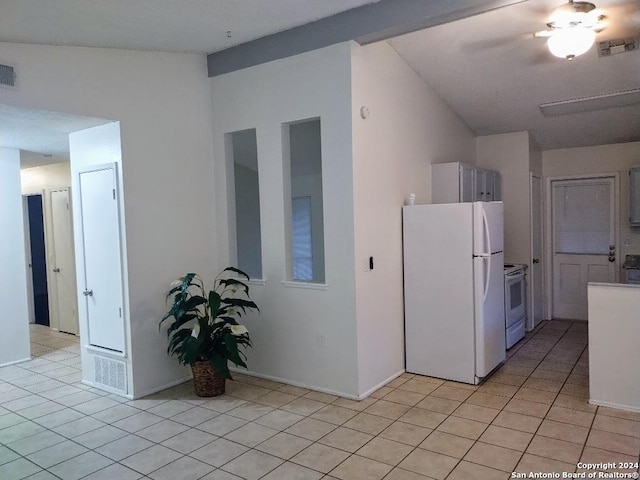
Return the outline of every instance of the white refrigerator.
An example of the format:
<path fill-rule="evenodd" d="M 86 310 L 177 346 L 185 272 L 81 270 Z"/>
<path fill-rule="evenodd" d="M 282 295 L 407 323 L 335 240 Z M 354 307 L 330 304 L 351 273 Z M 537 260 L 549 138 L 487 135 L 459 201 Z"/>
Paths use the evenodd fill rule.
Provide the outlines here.
<path fill-rule="evenodd" d="M 503 202 L 474 202 L 445 204 L 405 206 L 403 212 L 406 371 L 476 385 L 506 358 L 505 335 L 503 253 Z"/>

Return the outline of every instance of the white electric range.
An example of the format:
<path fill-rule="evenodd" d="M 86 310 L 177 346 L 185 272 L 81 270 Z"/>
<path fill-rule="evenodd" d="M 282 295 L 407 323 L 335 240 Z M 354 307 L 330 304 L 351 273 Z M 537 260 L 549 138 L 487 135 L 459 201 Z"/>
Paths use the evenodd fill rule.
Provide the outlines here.
<path fill-rule="evenodd" d="M 509 349 L 524 337 L 526 324 L 526 270 L 527 266 L 523 264 L 504 264 L 505 296 L 504 294 L 505 306 L 505 330 L 506 348 Z"/>

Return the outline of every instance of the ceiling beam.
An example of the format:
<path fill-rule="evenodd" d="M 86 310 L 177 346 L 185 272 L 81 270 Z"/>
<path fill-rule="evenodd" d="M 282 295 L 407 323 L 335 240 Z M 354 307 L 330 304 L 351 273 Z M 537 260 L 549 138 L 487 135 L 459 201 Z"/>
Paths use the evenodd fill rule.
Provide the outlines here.
<path fill-rule="evenodd" d="M 377 2 L 365 5 L 304 25 L 270 35 L 207 55 L 208 73 L 209 77 L 216 76 L 325 47 L 345 41 L 353 40 L 363 45 L 391 38 L 399 35 L 450 22 L 509 5 L 520 3 L 528 0 L 381 0 Z"/>

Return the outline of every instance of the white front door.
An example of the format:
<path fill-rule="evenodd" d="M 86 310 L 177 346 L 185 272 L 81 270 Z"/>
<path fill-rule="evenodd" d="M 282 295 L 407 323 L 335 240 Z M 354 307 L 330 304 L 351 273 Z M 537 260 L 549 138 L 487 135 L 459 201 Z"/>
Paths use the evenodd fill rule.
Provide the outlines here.
<path fill-rule="evenodd" d="M 50 191 L 53 237 L 53 280 L 58 322 L 58 329 L 63 332 L 75 334 L 79 333 L 78 324 L 76 294 L 76 283 L 71 213 L 70 208 L 70 196 L 68 188 Z"/>
<path fill-rule="evenodd" d="M 124 353 L 123 292 L 117 186 L 115 164 L 104 166 L 95 166 L 93 170 L 79 172 L 82 246 L 84 263 L 84 277 L 81 281 L 83 289 L 88 326 L 88 344 L 94 346 L 117 352 Z"/>
<path fill-rule="evenodd" d="M 526 327 L 528 331 L 532 330 L 543 320 L 543 282 L 542 265 L 541 261 L 542 257 L 542 200 L 541 177 L 531 175 L 530 201 L 531 213 L 531 233 L 532 237 L 531 252 L 532 257 L 528 274 L 529 278 L 530 300 L 530 305 L 528 317 L 528 323 Z"/>
<path fill-rule="evenodd" d="M 552 195 L 553 300 L 553 318 L 562 318 L 587 320 L 587 282 L 616 282 L 618 258 L 616 254 L 616 198 L 617 190 L 615 177 L 596 178 L 551 181 Z"/>

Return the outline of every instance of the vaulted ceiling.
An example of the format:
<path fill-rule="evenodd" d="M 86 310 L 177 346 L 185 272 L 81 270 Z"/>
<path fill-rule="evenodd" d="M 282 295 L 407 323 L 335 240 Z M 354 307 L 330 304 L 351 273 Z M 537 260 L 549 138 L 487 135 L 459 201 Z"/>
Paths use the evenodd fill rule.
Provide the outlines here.
<path fill-rule="evenodd" d="M 355 24 L 353 39 L 362 42 L 385 39 L 452 108 L 476 135 L 481 135 L 529 130 L 542 149 L 550 149 L 623 142 L 640 140 L 640 95 L 616 96 L 640 88 L 640 50 L 599 58 L 596 47 L 572 61 L 553 58 L 546 48 L 545 40 L 533 37 L 533 32 L 544 28 L 551 9 L 565 2 L 561 0 L 428 0 L 268 0 L 152 0 L 96 2 L 92 0 L 4 0 L 0 5 L 0 41 L 7 42 L 140 49 L 202 53 L 234 54 L 239 45 L 251 45 L 257 48 L 275 38 L 286 45 L 287 32 L 296 32 L 298 38 L 317 34 L 319 26 L 325 36 Z M 42 119 L 34 112 L 18 116 L 24 121 L 12 122 L 6 106 L 0 105 L 0 145 L 7 146 L 5 138 L 19 138 L 23 149 L 49 154 L 42 145 L 28 145 L 28 116 L 41 135 L 47 124 L 54 129 L 76 128 L 80 119 L 43 112 Z M 596 0 L 598 8 L 607 16 L 608 27 L 597 35 L 597 41 L 639 36 L 640 30 L 640 0 Z M 604 109 L 599 103 L 593 110 L 553 116 L 542 115 L 540 104 L 611 96 L 626 100 L 626 104 Z M 428 17 L 427 12 L 456 7 L 456 12 Z M 369 28 L 371 35 L 362 35 L 361 24 Z M 85 127 L 95 125 L 98 119 L 88 119 Z M 335 41 L 344 41 L 336 33 Z"/>

